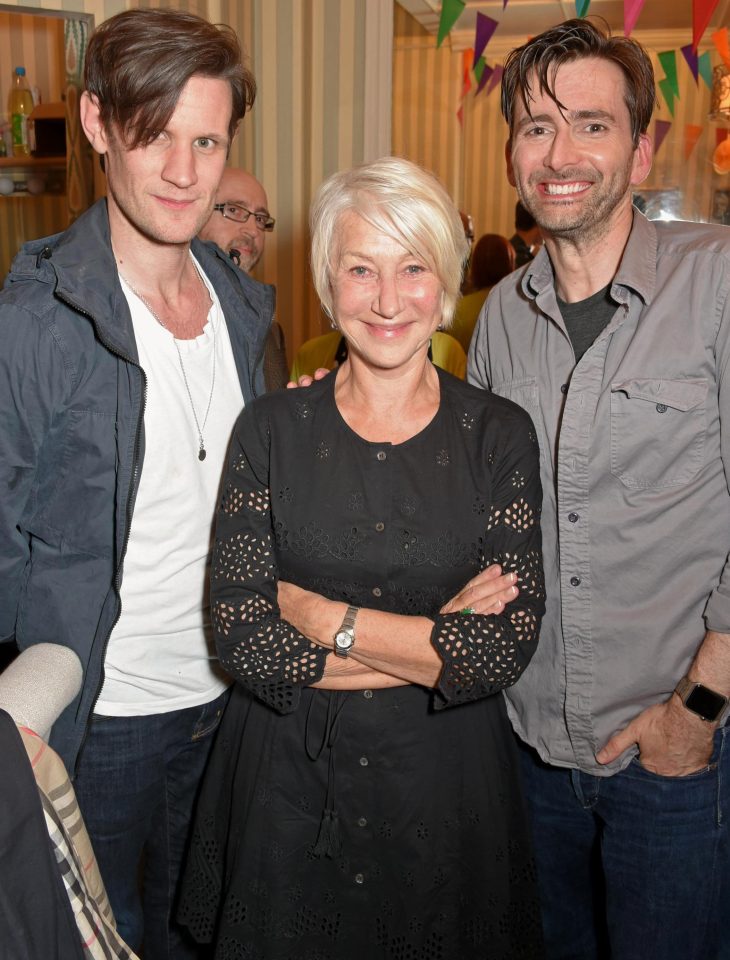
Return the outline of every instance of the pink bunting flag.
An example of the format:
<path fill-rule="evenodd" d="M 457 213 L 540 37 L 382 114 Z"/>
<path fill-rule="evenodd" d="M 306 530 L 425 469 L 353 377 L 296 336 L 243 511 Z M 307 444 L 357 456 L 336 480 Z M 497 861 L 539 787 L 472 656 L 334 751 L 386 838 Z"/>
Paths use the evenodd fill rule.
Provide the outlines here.
<path fill-rule="evenodd" d="M 684 159 L 687 160 L 690 156 L 696 145 L 703 131 L 703 126 L 688 124 L 685 126 L 684 143 Z"/>
<path fill-rule="evenodd" d="M 500 84 L 504 70 L 500 64 L 499 66 L 495 67 L 492 74 L 486 89 L 486 94 L 487 96 Z"/>
<path fill-rule="evenodd" d="M 692 0 L 693 40 L 692 44 L 695 51 L 697 51 L 700 41 L 704 33 L 708 26 L 719 0 Z"/>
<path fill-rule="evenodd" d="M 699 73 L 699 63 L 697 54 L 690 43 L 682 47 L 681 46 L 681 51 L 692 73 L 696 84 L 698 83 Z"/>
<path fill-rule="evenodd" d="M 645 0 L 624 0 L 624 36 L 629 37 L 633 29 L 644 5 Z"/>
<path fill-rule="evenodd" d="M 656 154 L 664 141 L 672 125 L 670 121 L 656 120 L 655 123 L 654 148 L 654 154 Z"/>
<path fill-rule="evenodd" d="M 498 26 L 498 22 L 490 17 L 478 12 L 476 13 L 476 27 L 474 51 L 473 66 L 475 66 Z"/>

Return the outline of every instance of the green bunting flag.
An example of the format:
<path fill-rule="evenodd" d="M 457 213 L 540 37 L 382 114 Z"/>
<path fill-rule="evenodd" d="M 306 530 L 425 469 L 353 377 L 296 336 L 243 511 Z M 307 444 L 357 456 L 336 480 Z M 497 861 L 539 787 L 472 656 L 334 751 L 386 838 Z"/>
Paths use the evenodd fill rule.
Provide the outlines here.
<path fill-rule="evenodd" d="M 658 54 L 658 58 L 671 87 L 676 97 L 679 97 L 679 90 L 676 60 L 676 50 L 663 52 Z"/>
<path fill-rule="evenodd" d="M 466 5 L 464 0 L 444 0 L 442 6 L 438 34 L 437 47 L 440 47 L 443 41 L 449 33 L 463 12 Z"/>

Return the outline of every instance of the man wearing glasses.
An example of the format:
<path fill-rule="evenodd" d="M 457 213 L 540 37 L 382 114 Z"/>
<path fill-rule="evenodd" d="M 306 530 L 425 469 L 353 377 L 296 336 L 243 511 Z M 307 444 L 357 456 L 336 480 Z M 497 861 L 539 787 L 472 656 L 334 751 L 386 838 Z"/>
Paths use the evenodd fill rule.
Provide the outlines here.
<path fill-rule="evenodd" d="M 267 196 L 263 186 L 255 177 L 246 171 L 229 167 L 225 169 L 217 192 L 215 205 L 209 219 L 199 233 L 200 239 L 216 243 L 244 272 L 249 273 L 256 267 L 263 253 L 266 233 L 273 232 L 275 221 L 268 211 Z M 277 322 L 273 320 L 266 342 L 264 361 L 264 373 L 267 389 L 272 390 L 284 386 L 289 378 L 283 331 Z"/>

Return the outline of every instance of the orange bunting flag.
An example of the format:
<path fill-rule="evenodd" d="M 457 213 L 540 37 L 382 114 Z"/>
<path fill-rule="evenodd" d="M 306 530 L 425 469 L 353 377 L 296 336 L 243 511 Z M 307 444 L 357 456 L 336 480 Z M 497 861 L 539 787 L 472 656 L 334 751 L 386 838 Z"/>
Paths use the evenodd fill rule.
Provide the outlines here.
<path fill-rule="evenodd" d="M 687 160 L 694 149 L 703 131 L 703 127 L 696 125 L 688 124 L 685 126 L 684 141 L 684 159 Z"/>
<path fill-rule="evenodd" d="M 716 48 L 726 67 L 730 68 L 730 45 L 728 33 L 728 27 L 725 27 L 713 33 L 711 37 Z"/>
<path fill-rule="evenodd" d="M 461 97 L 462 99 L 468 94 L 472 87 L 470 72 L 473 58 L 473 50 L 469 49 L 462 52 L 462 86 Z"/>

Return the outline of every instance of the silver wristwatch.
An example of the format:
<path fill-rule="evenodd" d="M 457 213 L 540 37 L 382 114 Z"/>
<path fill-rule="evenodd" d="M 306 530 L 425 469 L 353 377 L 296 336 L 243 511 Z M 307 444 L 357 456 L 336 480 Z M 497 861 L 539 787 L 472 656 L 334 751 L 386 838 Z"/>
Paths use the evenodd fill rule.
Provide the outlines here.
<path fill-rule="evenodd" d="M 359 608 L 349 605 L 344 618 L 340 627 L 334 636 L 334 652 L 336 656 L 343 657 L 347 657 L 355 642 L 355 621 Z"/>

